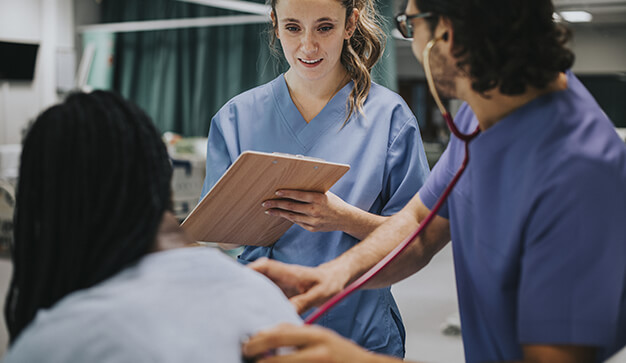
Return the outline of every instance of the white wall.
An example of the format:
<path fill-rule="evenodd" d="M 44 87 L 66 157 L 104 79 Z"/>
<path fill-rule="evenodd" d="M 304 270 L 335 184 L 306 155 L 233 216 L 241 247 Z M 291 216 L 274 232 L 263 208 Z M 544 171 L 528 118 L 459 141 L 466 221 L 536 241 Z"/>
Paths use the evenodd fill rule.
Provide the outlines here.
<path fill-rule="evenodd" d="M 41 36 L 39 16 L 40 18 L 40 0 L 0 0 L 0 37 L 29 42 L 38 42 Z"/>
<path fill-rule="evenodd" d="M 57 85 L 57 52 L 61 49 L 74 50 L 74 22 L 72 0 L 0 0 L 0 40 L 36 43 L 40 44 L 33 82 L 5 82 L 0 85 L 0 144 L 20 143 L 23 128 L 44 109 L 58 101 L 56 89 Z"/>
<path fill-rule="evenodd" d="M 626 25 L 608 25 L 606 26 L 580 26 L 572 28 L 574 35 L 571 47 L 577 57 L 573 69 L 575 73 L 597 74 L 604 73 L 626 73 Z M 397 53 L 399 79 L 424 79 L 423 70 L 411 52 L 410 43 L 399 39 Z"/>
<path fill-rule="evenodd" d="M 626 73 L 626 25 L 618 25 L 601 27 L 595 26 L 581 26 L 573 28 L 574 36 L 572 42 L 572 48 L 575 52 L 576 58 L 575 64 L 573 70 L 577 73 L 586 73 L 590 74 L 607 73 Z"/>
<path fill-rule="evenodd" d="M 396 53 L 397 65 L 398 79 L 424 79 L 425 77 L 422 65 L 418 61 L 412 53 L 411 42 L 406 40 L 396 40 Z"/>

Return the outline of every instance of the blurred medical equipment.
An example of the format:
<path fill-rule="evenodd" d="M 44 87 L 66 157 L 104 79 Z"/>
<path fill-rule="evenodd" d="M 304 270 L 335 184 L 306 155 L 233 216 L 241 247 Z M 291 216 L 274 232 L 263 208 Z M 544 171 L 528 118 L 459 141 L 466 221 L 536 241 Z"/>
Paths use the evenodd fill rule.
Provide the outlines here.
<path fill-rule="evenodd" d="M 13 215 L 15 203 L 15 190 L 13 185 L 6 180 L 0 178 L 0 256 L 7 256 L 10 252 L 10 246 L 13 240 Z"/>
<path fill-rule="evenodd" d="M 15 191 L 13 185 L 4 180 L 0 179 L 0 256 L 8 255 L 10 250 L 10 246 L 13 240 L 13 214 L 15 203 Z"/>
<path fill-rule="evenodd" d="M 172 162 L 173 170 L 172 180 L 173 206 L 175 217 L 181 221 L 185 219 L 188 214 L 196 205 L 199 202 L 204 181 L 206 164 L 206 150 L 207 138 L 184 138 L 180 135 L 171 132 L 167 132 L 162 135 Z"/>
<path fill-rule="evenodd" d="M 199 201 L 205 175 L 205 159 L 197 155 L 189 154 L 186 155 L 178 154 L 171 158 L 173 167 L 172 186 L 174 213 L 177 219 L 183 221 Z"/>

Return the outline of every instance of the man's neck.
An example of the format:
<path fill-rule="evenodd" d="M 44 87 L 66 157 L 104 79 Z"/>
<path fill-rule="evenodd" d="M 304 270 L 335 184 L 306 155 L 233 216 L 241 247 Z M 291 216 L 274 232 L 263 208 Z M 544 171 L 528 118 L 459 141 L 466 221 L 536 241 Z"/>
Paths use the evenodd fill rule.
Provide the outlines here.
<path fill-rule="evenodd" d="M 472 109 L 477 118 L 481 130 L 484 131 L 491 127 L 501 120 L 521 107 L 537 98 L 549 93 L 567 89 L 567 76 L 563 73 L 559 73 L 558 77 L 544 88 L 540 89 L 532 88 L 528 87 L 526 91 L 522 94 L 513 96 L 505 95 L 496 90 L 491 90 L 482 95 L 472 90 L 469 80 L 459 87 L 461 98 L 467 102 Z"/>
<path fill-rule="evenodd" d="M 181 228 L 177 219 L 170 211 L 164 213 L 155 241 L 154 252 L 163 251 L 177 248 L 197 246 L 196 242 L 191 239 Z"/>

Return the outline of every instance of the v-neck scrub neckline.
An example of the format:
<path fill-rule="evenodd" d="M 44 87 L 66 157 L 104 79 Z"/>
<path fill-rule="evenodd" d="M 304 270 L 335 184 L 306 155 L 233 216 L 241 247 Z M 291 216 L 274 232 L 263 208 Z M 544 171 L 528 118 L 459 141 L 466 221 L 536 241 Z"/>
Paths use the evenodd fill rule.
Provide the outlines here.
<path fill-rule="evenodd" d="M 272 82 L 272 92 L 275 106 L 285 126 L 292 132 L 293 136 L 304 149 L 304 151 L 309 150 L 313 145 L 330 127 L 335 126 L 340 129 L 347 115 L 347 110 L 346 103 L 353 86 L 353 81 L 349 82 L 338 91 L 328 102 L 324 107 L 312 120 L 307 123 L 291 97 L 284 75 L 283 73 Z"/>

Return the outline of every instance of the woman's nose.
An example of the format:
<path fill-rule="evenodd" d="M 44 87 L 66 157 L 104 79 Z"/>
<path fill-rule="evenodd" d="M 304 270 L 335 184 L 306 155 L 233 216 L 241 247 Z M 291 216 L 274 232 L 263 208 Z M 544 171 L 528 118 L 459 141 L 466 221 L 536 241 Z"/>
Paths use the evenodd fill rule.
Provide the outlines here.
<path fill-rule="evenodd" d="M 307 54 L 312 54 L 317 52 L 318 48 L 317 41 L 313 32 L 306 32 L 303 36 L 303 37 L 301 41 L 301 47 L 303 51 Z"/>

